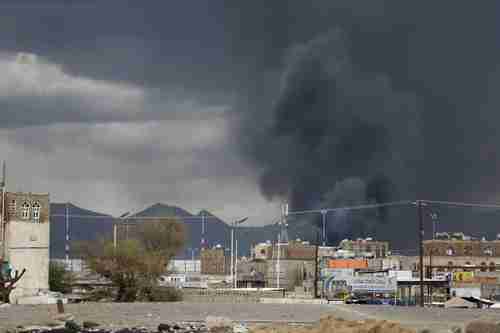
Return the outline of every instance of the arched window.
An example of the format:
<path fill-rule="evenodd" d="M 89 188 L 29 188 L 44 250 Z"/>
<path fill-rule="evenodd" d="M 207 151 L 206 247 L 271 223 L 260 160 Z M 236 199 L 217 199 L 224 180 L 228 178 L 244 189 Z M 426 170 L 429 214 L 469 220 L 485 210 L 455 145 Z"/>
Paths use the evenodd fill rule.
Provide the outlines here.
<path fill-rule="evenodd" d="M 487 270 L 487 266 L 486 262 L 482 262 L 481 265 L 481 270 L 482 272 L 486 272 Z"/>
<path fill-rule="evenodd" d="M 41 204 L 40 206 L 39 202 L 34 202 L 32 206 L 33 218 L 34 222 L 39 222 L 40 216 Z"/>
<path fill-rule="evenodd" d="M 450 261 L 448 263 L 448 269 L 446 269 L 450 272 L 453 271 L 453 263 L 454 262 Z"/>
<path fill-rule="evenodd" d="M 29 219 L 30 215 L 30 204 L 28 202 L 24 202 L 22 205 L 21 210 L 21 215 L 22 219 L 26 220 Z"/>
<path fill-rule="evenodd" d="M 494 262 L 490 262 L 489 269 L 490 267 L 490 271 L 495 271 L 496 269 L 496 264 Z"/>
<path fill-rule="evenodd" d="M 465 264 L 465 266 L 471 266 L 471 262 L 467 261 Z M 466 268 L 465 271 L 470 271 L 470 269 L 468 268 Z"/>

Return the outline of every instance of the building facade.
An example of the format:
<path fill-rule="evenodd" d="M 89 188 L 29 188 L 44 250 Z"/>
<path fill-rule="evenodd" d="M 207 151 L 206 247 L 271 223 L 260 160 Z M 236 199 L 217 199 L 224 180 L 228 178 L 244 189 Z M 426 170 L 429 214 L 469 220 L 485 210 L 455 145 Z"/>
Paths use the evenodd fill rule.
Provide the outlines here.
<path fill-rule="evenodd" d="M 202 249 L 201 254 L 201 274 L 212 275 L 226 275 L 230 273 L 230 258 L 226 257 L 224 248 L 217 247 L 210 249 Z"/>
<path fill-rule="evenodd" d="M 355 258 L 356 257 L 385 258 L 389 253 L 389 243 L 385 241 L 376 241 L 370 238 L 364 239 L 350 240 L 346 239 L 341 241 L 339 245 L 340 249 L 354 253 Z"/>
<path fill-rule="evenodd" d="M 40 291 L 49 289 L 48 281 L 49 265 L 50 208 L 49 194 L 18 193 L 6 192 L 0 206 L 2 214 L 2 235 L 0 240 L 2 247 L 1 257 L 3 262 L 8 262 L 12 269 L 21 271 L 26 268 L 26 273 L 18 282 L 15 289 L 11 295 L 12 298 L 35 295 Z"/>
<path fill-rule="evenodd" d="M 497 271 L 500 267 L 500 240 L 495 240 L 491 241 L 468 239 L 437 239 L 424 241 L 424 265 L 431 266 L 433 270 L 444 271 L 470 270 L 471 271 Z"/>

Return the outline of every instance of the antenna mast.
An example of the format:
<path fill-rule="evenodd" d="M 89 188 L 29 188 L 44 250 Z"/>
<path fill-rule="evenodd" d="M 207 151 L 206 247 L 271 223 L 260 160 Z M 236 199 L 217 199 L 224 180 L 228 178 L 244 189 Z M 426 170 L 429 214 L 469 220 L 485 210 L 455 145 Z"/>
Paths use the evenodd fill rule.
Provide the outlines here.
<path fill-rule="evenodd" d="M 1 191 L 1 201 L 0 224 L 0 238 L 2 246 L 2 257 L 5 261 L 6 255 L 6 220 L 7 220 L 5 215 L 6 211 L 5 206 L 5 198 L 6 176 L 6 163 L 7 162 L 3 161 L 2 168 L 2 178 L 0 183 Z"/>

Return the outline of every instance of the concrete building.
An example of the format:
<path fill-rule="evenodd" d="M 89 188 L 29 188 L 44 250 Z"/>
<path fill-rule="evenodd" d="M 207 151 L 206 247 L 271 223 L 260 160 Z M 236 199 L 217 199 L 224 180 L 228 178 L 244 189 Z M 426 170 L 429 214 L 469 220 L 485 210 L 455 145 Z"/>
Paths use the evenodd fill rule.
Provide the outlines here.
<path fill-rule="evenodd" d="M 167 269 L 168 272 L 171 273 L 183 274 L 190 273 L 201 273 L 201 261 L 196 259 L 182 260 L 181 260 L 174 259 L 169 262 Z"/>
<path fill-rule="evenodd" d="M 20 193 L 6 192 L 0 205 L 2 232 L 0 238 L 2 249 L 1 255 L 3 261 L 8 261 L 12 268 L 20 271 L 26 268 L 26 273 L 16 285 L 16 288 L 10 296 L 15 299 L 20 297 L 36 295 L 40 291 L 48 291 L 49 249 L 50 208 L 48 194 Z"/>
<path fill-rule="evenodd" d="M 202 249 L 201 254 L 201 274 L 212 275 L 226 275 L 230 273 L 230 258 L 226 256 L 224 248 L 220 247 L 215 247 L 210 249 Z"/>
<path fill-rule="evenodd" d="M 339 247 L 342 250 L 353 252 L 355 257 L 378 258 L 383 258 L 389 255 L 389 243 L 385 241 L 376 241 L 371 238 L 362 239 L 352 240 L 346 239 L 340 242 Z"/>
<path fill-rule="evenodd" d="M 259 260 L 266 260 L 272 257 L 272 250 L 273 246 L 270 241 L 265 243 L 260 243 L 255 245 L 251 250 L 251 255 L 252 259 Z"/>
<path fill-rule="evenodd" d="M 495 240 L 491 241 L 475 239 L 466 236 L 458 237 L 463 234 L 459 234 L 452 238 L 443 236 L 439 239 L 429 240 L 424 241 L 424 264 L 429 270 L 432 265 L 432 270 L 435 271 L 495 271 L 500 268 L 500 240 Z"/>

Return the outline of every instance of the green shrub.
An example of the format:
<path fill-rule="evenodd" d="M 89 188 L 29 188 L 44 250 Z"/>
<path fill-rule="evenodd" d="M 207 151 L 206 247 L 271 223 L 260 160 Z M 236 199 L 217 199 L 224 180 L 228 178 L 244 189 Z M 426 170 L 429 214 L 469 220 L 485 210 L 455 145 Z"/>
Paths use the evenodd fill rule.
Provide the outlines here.
<path fill-rule="evenodd" d="M 166 287 L 155 286 L 151 287 L 147 287 L 142 290 L 140 300 L 150 302 L 174 302 L 183 300 L 183 295 L 181 290 L 176 288 L 170 287 Z"/>
<path fill-rule="evenodd" d="M 67 271 L 63 264 L 55 263 L 50 263 L 49 268 L 49 287 L 51 291 L 65 293 L 70 293 L 72 289 L 71 286 L 74 280 L 74 276 L 71 272 Z"/>

